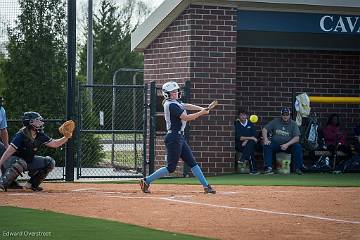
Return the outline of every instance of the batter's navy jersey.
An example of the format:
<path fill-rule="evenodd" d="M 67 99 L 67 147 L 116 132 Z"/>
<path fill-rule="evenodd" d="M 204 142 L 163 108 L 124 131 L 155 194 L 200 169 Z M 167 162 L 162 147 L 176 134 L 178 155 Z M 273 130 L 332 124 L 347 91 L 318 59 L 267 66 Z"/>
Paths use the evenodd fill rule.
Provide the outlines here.
<path fill-rule="evenodd" d="M 186 110 L 182 103 L 176 100 L 166 100 L 164 104 L 164 117 L 165 115 L 166 126 L 168 131 L 170 130 L 176 132 L 180 131 L 184 131 L 187 122 L 180 119 L 181 114 L 185 111 L 186 114 Z"/>
<path fill-rule="evenodd" d="M 39 132 L 34 140 L 31 139 L 25 135 L 24 130 L 25 129 L 21 129 L 14 137 L 11 143 L 11 144 L 16 150 L 16 151 L 13 155 L 19 157 L 23 159 L 28 163 L 30 163 L 33 159 L 39 147 L 44 144 L 48 143 L 52 141 L 52 139 L 43 132 Z"/>
<path fill-rule="evenodd" d="M 197 164 L 190 148 L 186 141 L 184 135 L 180 133 L 183 132 L 186 126 L 186 121 L 181 120 L 180 116 L 184 111 L 186 114 L 186 109 L 182 103 L 176 100 L 167 100 L 164 104 L 164 114 L 166 122 L 168 133 L 165 138 L 165 142 L 167 157 L 167 168 L 170 173 L 175 171 L 178 162 L 180 158 L 191 168 L 197 165 Z"/>

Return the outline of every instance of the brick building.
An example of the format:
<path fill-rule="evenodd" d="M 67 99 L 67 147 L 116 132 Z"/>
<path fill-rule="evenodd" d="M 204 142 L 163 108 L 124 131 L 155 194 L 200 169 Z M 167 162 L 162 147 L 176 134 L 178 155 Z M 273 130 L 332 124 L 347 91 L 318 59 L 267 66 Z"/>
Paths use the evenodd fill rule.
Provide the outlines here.
<path fill-rule="evenodd" d="M 273 118 L 279 116 L 280 106 L 292 107 L 292 100 L 295 95 L 304 92 L 311 96 L 360 96 L 360 1 L 306 0 L 300 4 L 294 0 L 270 0 L 226 1 L 166 0 L 154 12 L 132 35 L 132 50 L 144 53 L 144 77 L 146 82 L 155 81 L 158 86 L 169 80 L 176 81 L 180 84 L 190 80 L 191 86 L 190 102 L 199 105 L 204 105 L 217 98 L 221 105 L 207 117 L 203 117 L 191 123 L 189 142 L 197 159 L 205 173 L 212 175 L 234 172 L 234 133 L 233 124 L 238 108 L 246 106 L 250 112 L 260 116 L 259 128 Z M 360 104 L 311 104 L 312 111 L 316 112 L 321 122 L 325 122 L 327 116 L 332 113 L 340 113 L 344 125 L 350 132 L 354 125 L 360 122 Z M 162 139 L 157 139 L 157 161 L 164 161 Z"/>

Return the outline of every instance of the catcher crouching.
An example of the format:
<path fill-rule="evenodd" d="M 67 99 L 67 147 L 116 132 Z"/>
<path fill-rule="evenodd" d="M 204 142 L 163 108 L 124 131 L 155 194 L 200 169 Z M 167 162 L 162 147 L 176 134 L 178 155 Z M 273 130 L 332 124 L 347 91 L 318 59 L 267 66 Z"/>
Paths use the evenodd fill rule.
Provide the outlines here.
<path fill-rule="evenodd" d="M 65 136 L 58 139 L 53 139 L 46 135 L 43 130 L 44 128 L 44 121 L 40 114 L 36 112 L 24 112 L 22 119 L 23 127 L 16 133 L 9 146 L 0 159 L 0 166 L 6 169 L 0 180 L 0 191 L 6 191 L 8 187 L 15 181 L 18 176 L 27 170 L 30 178 L 23 187 L 25 189 L 30 189 L 34 191 L 40 191 L 44 190 L 39 186 L 47 176 L 55 167 L 55 160 L 48 156 L 45 157 L 36 155 L 38 148 L 42 145 L 52 148 L 57 148 L 65 144 L 71 136 L 75 127 L 75 123 L 71 120 L 64 123 L 58 130 Z"/>

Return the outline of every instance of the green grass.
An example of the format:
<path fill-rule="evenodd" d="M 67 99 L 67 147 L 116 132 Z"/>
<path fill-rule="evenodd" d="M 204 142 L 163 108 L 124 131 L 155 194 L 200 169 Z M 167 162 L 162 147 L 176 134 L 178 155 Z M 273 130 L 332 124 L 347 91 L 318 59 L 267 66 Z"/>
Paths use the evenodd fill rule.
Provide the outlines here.
<path fill-rule="evenodd" d="M 160 231 L 117 222 L 92 218 L 74 216 L 46 211 L 11 207 L 6 207 L 0 206 L 0 239 L 46 239 L 57 240 L 72 239 L 81 240 L 104 239 L 109 240 L 114 239 L 119 240 L 124 239 L 128 240 L 139 239 L 158 239 L 156 240 L 177 239 L 183 240 L 208 239 L 187 235 Z M 12 233 L 12 237 L 8 236 Z M 19 234 L 16 236 L 13 234 Z M 29 235 L 29 233 L 34 235 Z"/>
<path fill-rule="evenodd" d="M 360 187 L 360 173 L 333 174 L 329 173 L 307 173 L 303 175 L 293 175 L 295 174 L 283 175 L 278 174 L 272 175 L 266 175 L 262 174 L 260 175 L 238 174 L 233 174 L 221 176 L 211 177 L 207 178 L 210 184 L 215 185 L 234 185 L 257 186 L 309 186 L 332 187 Z M 199 184 L 197 179 L 193 178 L 170 178 L 168 179 L 160 179 L 155 183 L 174 184 Z"/>
<path fill-rule="evenodd" d="M 292 174 L 288 175 L 282 175 L 278 174 L 270 175 L 259 174 L 261 175 L 237 174 L 230 174 L 221 176 L 207 177 L 209 183 L 213 185 L 256 186 L 300 186 L 323 187 L 360 187 L 360 173 L 333 174 L 331 173 L 307 173 L 303 175 L 296 175 Z M 199 184 L 198 179 L 191 177 L 193 178 L 165 178 L 154 181 L 154 184 L 165 184 L 194 185 Z M 127 181 L 96 182 L 99 183 L 121 183 L 119 184 L 137 182 L 137 180 L 125 180 Z M 94 182 L 86 182 L 90 184 Z"/>

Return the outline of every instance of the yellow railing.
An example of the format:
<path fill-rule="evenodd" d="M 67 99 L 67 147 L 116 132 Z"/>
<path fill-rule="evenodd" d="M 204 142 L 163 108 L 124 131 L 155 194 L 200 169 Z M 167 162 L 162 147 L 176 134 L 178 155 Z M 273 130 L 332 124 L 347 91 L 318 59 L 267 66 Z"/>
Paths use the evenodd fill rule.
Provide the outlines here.
<path fill-rule="evenodd" d="M 310 103 L 331 103 L 335 104 L 348 103 L 360 103 L 360 97 L 335 97 L 317 96 L 309 96 L 310 100 Z"/>

